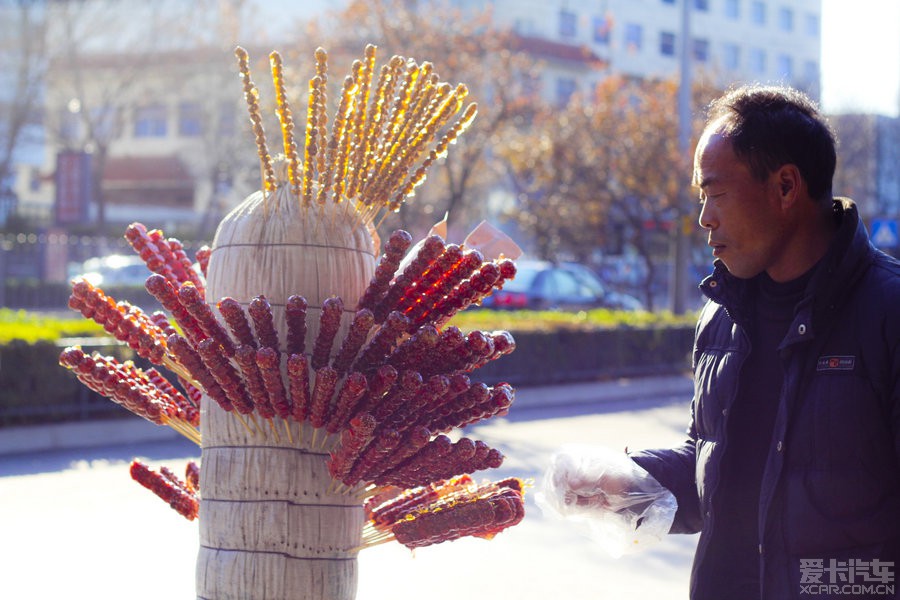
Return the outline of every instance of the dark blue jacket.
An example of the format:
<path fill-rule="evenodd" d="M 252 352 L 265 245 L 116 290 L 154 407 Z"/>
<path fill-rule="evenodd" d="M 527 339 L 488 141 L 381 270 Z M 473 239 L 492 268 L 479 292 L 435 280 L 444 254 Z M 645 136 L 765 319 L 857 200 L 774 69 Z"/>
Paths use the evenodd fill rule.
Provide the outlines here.
<path fill-rule="evenodd" d="M 814 578 L 827 585 L 833 573 L 820 571 L 817 564 L 847 566 L 849 560 L 893 560 L 892 583 L 900 594 L 900 504 L 900 263 L 872 247 L 853 202 L 840 198 L 834 206 L 840 229 L 796 308 L 794 321 L 779 348 L 785 375 L 759 498 L 760 577 L 763 599 L 830 598 L 830 594 L 810 595 L 810 588 L 800 587 Z M 690 597 L 694 600 L 723 600 L 704 588 L 703 563 L 707 544 L 718 521 L 728 518 L 727 508 L 714 503 L 725 448 L 729 410 L 736 396 L 742 365 L 751 348 L 745 328 L 750 308 L 746 304 L 746 287 L 755 282 L 732 277 L 720 262 L 700 287 L 709 299 L 701 313 L 697 326 L 693 359 L 695 390 L 687 439 L 680 447 L 641 451 L 631 456 L 677 497 L 679 507 L 671 533 L 701 532 L 692 572 Z M 834 598 L 848 598 L 846 587 Z M 863 585 L 862 575 L 848 580 Z M 896 595 L 873 595 L 862 597 L 892 598 Z"/>

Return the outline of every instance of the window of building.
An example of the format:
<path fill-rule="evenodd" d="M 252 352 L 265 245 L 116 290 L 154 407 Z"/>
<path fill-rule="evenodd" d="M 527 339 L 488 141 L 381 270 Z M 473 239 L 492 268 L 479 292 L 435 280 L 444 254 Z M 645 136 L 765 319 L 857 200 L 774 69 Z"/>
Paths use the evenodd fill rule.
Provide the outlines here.
<path fill-rule="evenodd" d="M 818 62 L 811 60 L 804 62 L 803 69 L 803 78 L 805 83 L 810 84 L 818 84 L 820 75 Z"/>
<path fill-rule="evenodd" d="M 577 90 L 577 84 L 574 78 L 561 77 L 556 79 L 556 101 L 559 106 L 565 106 Z"/>
<path fill-rule="evenodd" d="M 708 62 L 710 54 L 709 49 L 709 40 L 705 39 L 693 39 L 693 57 L 696 62 Z"/>
<path fill-rule="evenodd" d="M 807 35 L 814 37 L 819 37 L 820 33 L 820 17 L 818 14 L 808 13 L 805 18 L 805 28 Z"/>
<path fill-rule="evenodd" d="M 237 123 L 239 111 L 233 102 L 220 102 L 217 118 L 217 124 L 216 131 L 219 136 L 227 137 L 235 134 L 237 130 Z"/>
<path fill-rule="evenodd" d="M 662 0 L 663 5 L 664 4 L 668 4 L 673 5 L 675 4 L 675 0 Z"/>
<path fill-rule="evenodd" d="M 513 28 L 515 32 L 526 36 L 534 34 L 536 30 L 534 22 L 532 19 L 522 18 L 516 18 L 513 24 Z"/>
<path fill-rule="evenodd" d="M 725 69 L 732 71 L 736 71 L 740 69 L 740 48 L 737 44 L 731 43 L 725 43 L 722 48 L 722 62 Z"/>
<path fill-rule="evenodd" d="M 754 0 L 751 5 L 751 20 L 754 24 L 761 25 L 765 25 L 766 21 L 766 3 L 760 0 Z"/>
<path fill-rule="evenodd" d="M 632 52 L 641 50 L 642 44 L 642 27 L 640 24 L 626 23 L 624 29 L 625 43 L 626 49 Z"/>
<path fill-rule="evenodd" d="M 787 81 L 793 80 L 793 60 L 790 55 L 780 54 L 777 58 L 777 67 L 778 71 L 777 75 Z"/>
<path fill-rule="evenodd" d="M 785 7 L 781 7 L 778 14 L 779 30 L 786 32 L 791 32 L 794 28 L 794 13 L 792 9 Z"/>
<path fill-rule="evenodd" d="M 725 16 L 733 20 L 737 20 L 740 16 L 740 0 L 725 0 L 724 7 L 724 12 Z"/>
<path fill-rule="evenodd" d="M 676 37 L 674 33 L 668 32 L 660 32 L 660 54 L 664 56 L 675 56 L 676 52 Z"/>
<path fill-rule="evenodd" d="M 134 132 L 134 137 L 165 137 L 167 133 L 166 110 L 165 106 L 161 104 L 152 104 L 137 108 L 135 113 Z"/>
<path fill-rule="evenodd" d="M 754 48 L 750 50 L 749 57 L 749 64 L 751 69 L 754 74 L 761 75 L 765 74 L 766 68 L 766 54 L 764 50 L 759 48 Z"/>
<path fill-rule="evenodd" d="M 577 15 L 571 11 L 561 10 L 559 14 L 559 33 L 562 38 L 575 38 L 577 31 Z"/>
<path fill-rule="evenodd" d="M 194 102 L 183 102 L 179 104 L 179 135 L 185 137 L 195 137 L 201 135 L 202 131 L 202 112 L 199 104 Z"/>
<path fill-rule="evenodd" d="M 695 10 L 702 12 L 709 12 L 709 0 L 694 0 L 694 6 Z"/>
<path fill-rule="evenodd" d="M 593 41 L 599 44 L 608 45 L 610 41 L 610 34 L 612 27 L 611 19 L 607 16 L 595 16 L 593 19 Z"/>

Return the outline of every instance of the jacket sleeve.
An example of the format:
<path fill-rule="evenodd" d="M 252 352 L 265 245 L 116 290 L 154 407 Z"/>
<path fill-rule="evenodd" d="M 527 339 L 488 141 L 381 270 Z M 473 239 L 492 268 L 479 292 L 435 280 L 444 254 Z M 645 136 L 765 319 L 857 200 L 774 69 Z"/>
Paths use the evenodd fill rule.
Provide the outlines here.
<path fill-rule="evenodd" d="M 697 448 L 696 407 L 696 394 L 691 406 L 690 424 L 686 432 L 688 437 L 681 444 L 672 448 L 648 449 L 632 453 L 631 458 L 649 473 L 675 496 L 678 506 L 674 521 L 669 533 L 696 533 L 702 529 L 702 519 L 696 477 Z M 706 327 L 719 308 L 709 301 L 702 311 L 696 327 L 692 361 L 692 366 L 695 376 L 702 343 L 706 336 Z"/>
<path fill-rule="evenodd" d="M 700 512 L 700 505 L 695 476 L 696 464 L 696 447 L 693 420 L 688 431 L 689 437 L 680 445 L 672 448 L 650 449 L 634 452 L 629 456 L 675 496 L 677 503 L 676 515 L 669 533 L 697 533 L 702 527 L 702 520 Z"/>

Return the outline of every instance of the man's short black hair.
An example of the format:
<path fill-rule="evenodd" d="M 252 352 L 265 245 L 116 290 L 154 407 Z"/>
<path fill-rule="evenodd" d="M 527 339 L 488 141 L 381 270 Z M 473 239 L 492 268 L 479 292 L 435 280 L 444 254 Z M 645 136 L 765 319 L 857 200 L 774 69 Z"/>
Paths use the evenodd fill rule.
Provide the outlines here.
<path fill-rule="evenodd" d="M 787 87 L 750 85 L 733 89 L 710 104 L 707 122 L 731 142 L 736 156 L 747 163 L 754 177 L 762 180 L 784 164 L 796 164 L 814 200 L 830 204 L 832 199 L 832 183 L 836 162 L 835 137 L 829 125 L 812 100 L 802 92 Z"/>

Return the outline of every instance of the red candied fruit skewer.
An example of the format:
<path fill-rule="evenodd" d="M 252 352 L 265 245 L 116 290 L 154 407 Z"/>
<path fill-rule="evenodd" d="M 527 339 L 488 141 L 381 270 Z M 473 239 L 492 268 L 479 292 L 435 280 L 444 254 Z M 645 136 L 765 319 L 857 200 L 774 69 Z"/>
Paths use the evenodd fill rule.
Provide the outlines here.
<path fill-rule="evenodd" d="M 383 299 L 398 268 L 403 256 L 409 248 L 412 242 L 412 238 L 408 232 L 401 230 L 396 230 L 391 234 L 385 247 L 385 251 L 379 260 L 372 279 L 358 302 L 357 309 L 366 309 L 373 310 Z"/>
<path fill-rule="evenodd" d="M 230 297 L 224 297 L 216 304 L 219 311 L 238 343 L 242 345 L 246 345 L 255 349 L 258 346 L 250 326 L 250 324 L 239 302 Z"/>
<path fill-rule="evenodd" d="M 305 350 L 305 340 L 307 332 L 306 320 L 308 305 L 307 300 L 301 296 L 297 295 L 291 295 L 288 299 L 285 309 L 286 313 L 287 334 L 286 343 L 286 352 L 289 354 L 302 354 Z"/>
<path fill-rule="evenodd" d="M 319 324 L 319 330 L 315 340 L 311 361 L 312 370 L 317 370 L 328 365 L 330 361 L 330 356 L 334 341 L 340 326 L 343 313 L 343 301 L 338 297 L 333 297 L 325 300 L 321 309 Z"/>

